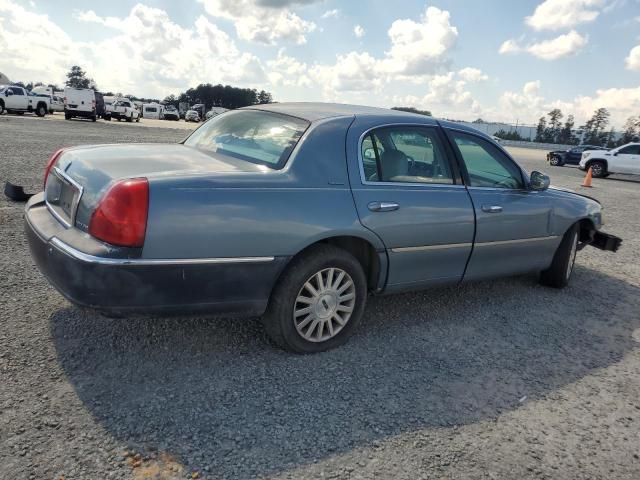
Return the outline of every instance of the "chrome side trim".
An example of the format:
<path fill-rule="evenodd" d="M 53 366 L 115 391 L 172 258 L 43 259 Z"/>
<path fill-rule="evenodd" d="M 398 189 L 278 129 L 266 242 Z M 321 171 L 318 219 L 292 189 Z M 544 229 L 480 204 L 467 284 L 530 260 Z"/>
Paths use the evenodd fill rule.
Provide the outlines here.
<path fill-rule="evenodd" d="M 558 236 L 549 236 L 545 237 L 536 237 L 530 238 L 509 240 L 485 242 L 469 243 L 442 244 L 438 245 L 432 245 L 408 247 L 391 248 L 391 252 L 396 253 L 403 253 L 421 251 L 426 251 L 443 250 L 457 248 L 468 248 L 472 246 L 480 247 L 487 246 L 491 246 L 526 243 L 534 242 L 555 240 L 561 237 Z"/>
<path fill-rule="evenodd" d="M 115 258 L 109 258 L 94 256 L 78 250 L 65 243 L 56 237 L 53 237 L 50 241 L 51 245 L 74 259 L 87 263 L 103 265 L 136 266 L 161 266 L 182 265 L 205 264 L 223 264 L 246 263 L 265 263 L 274 261 L 276 257 L 233 257 L 211 258 L 175 259 L 137 259 Z"/>
<path fill-rule="evenodd" d="M 393 248 L 390 250 L 394 253 L 403 253 L 421 251 L 437 250 L 441 250 L 459 248 L 469 248 L 474 244 L 470 243 L 458 243 L 454 244 L 449 244 L 433 245 L 423 246 L 407 247 Z"/>
<path fill-rule="evenodd" d="M 555 240 L 559 238 L 559 236 L 549 236 L 545 237 L 536 237 L 520 239 L 506 240 L 500 241 L 482 242 L 478 242 L 474 245 L 478 247 L 489 246 L 515 244 L 528 243 L 532 242 L 547 241 Z"/>

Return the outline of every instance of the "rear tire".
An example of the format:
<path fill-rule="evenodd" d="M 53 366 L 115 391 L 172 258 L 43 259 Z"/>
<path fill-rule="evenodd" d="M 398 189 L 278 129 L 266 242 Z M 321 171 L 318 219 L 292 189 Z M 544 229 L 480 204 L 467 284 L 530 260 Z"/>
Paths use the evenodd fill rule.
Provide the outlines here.
<path fill-rule="evenodd" d="M 0 101 L 0 115 L 4 113 L 5 113 L 5 109 L 4 102 L 2 101 Z"/>
<path fill-rule="evenodd" d="M 65 114 L 65 120 L 70 120 L 72 118 L 70 114 L 66 113 Z"/>
<path fill-rule="evenodd" d="M 567 286 L 571 277 L 574 267 L 579 237 L 579 228 L 578 224 L 574 224 L 564 235 L 562 240 L 554 256 L 551 266 L 540 274 L 540 284 L 555 288 L 563 288 Z"/>
<path fill-rule="evenodd" d="M 40 117 L 44 117 L 46 115 L 47 111 L 47 107 L 43 104 L 39 104 L 37 107 L 36 111 L 36 115 Z"/>
<path fill-rule="evenodd" d="M 281 277 L 272 293 L 267 310 L 262 319 L 265 329 L 274 342 L 284 349 L 297 353 L 315 353 L 335 348 L 345 343 L 357 327 L 362 317 L 366 303 L 367 289 L 367 281 L 362 267 L 356 258 L 344 250 L 330 245 L 317 245 L 293 260 Z"/>
<path fill-rule="evenodd" d="M 96 117 L 95 115 L 91 117 L 92 122 L 96 122 L 97 120 L 97 115 Z"/>
<path fill-rule="evenodd" d="M 592 176 L 596 178 L 603 178 L 608 175 L 607 172 L 606 164 L 601 161 L 597 160 L 592 162 L 588 165 L 587 170 L 590 168 L 592 169 Z"/>

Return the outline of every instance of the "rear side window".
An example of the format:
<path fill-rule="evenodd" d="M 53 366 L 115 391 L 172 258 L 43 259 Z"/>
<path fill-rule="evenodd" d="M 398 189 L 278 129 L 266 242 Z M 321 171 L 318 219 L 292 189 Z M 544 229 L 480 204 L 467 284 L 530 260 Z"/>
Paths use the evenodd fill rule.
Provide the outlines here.
<path fill-rule="evenodd" d="M 427 127 L 399 126 L 380 128 L 370 133 L 363 139 L 362 148 L 362 158 L 365 181 L 375 182 L 442 184 L 454 184 L 450 165 L 444 149 L 435 129 Z"/>
<path fill-rule="evenodd" d="M 219 153 L 276 169 L 282 168 L 288 159 L 291 153 L 309 125 L 307 121 L 286 115 L 256 110 L 238 110 L 218 115 L 198 129 L 185 141 L 185 145 L 207 151 Z"/>
<path fill-rule="evenodd" d="M 456 131 L 449 130 L 449 134 L 457 147 L 465 165 L 469 178 L 470 186 L 512 189 L 520 189 L 525 188 L 520 168 L 507 156 L 491 143 L 476 136 Z"/>

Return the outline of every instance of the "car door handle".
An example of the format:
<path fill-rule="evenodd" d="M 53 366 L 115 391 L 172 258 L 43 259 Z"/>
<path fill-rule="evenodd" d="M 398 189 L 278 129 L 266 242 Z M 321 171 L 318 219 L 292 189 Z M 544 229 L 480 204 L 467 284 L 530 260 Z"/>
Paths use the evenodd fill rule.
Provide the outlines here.
<path fill-rule="evenodd" d="M 394 211 L 399 209 L 399 204 L 392 202 L 372 202 L 368 204 L 368 209 L 373 212 L 383 212 Z"/>
<path fill-rule="evenodd" d="M 482 211 L 488 213 L 498 213 L 502 212 L 503 208 L 501 206 L 497 206 L 493 205 L 494 206 L 482 206 Z"/>

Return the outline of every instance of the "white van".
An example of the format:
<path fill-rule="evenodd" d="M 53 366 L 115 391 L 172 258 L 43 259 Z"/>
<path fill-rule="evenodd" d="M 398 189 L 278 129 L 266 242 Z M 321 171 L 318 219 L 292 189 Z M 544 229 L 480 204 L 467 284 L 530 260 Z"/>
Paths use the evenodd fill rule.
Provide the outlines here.
<path fill-rule="evenodd" d="M 149 104 L 144 104 L 142 108 L 142 117 L 146 119 L 159 119 L 159 120 L 164 118 L 164 106 L 160 104 L 156 103 L 151 103 Z"/>
<path fill-rule="evenodd" d="M 80 89 L 69 87 L 65 87 L 64 94 L 64 105 L 65 119 L 68 120 L 75 117 L 89 118 L 95 122 L 97 118 L 96 107 L 96 101 L 95 94 L 93 89 Z"/>

